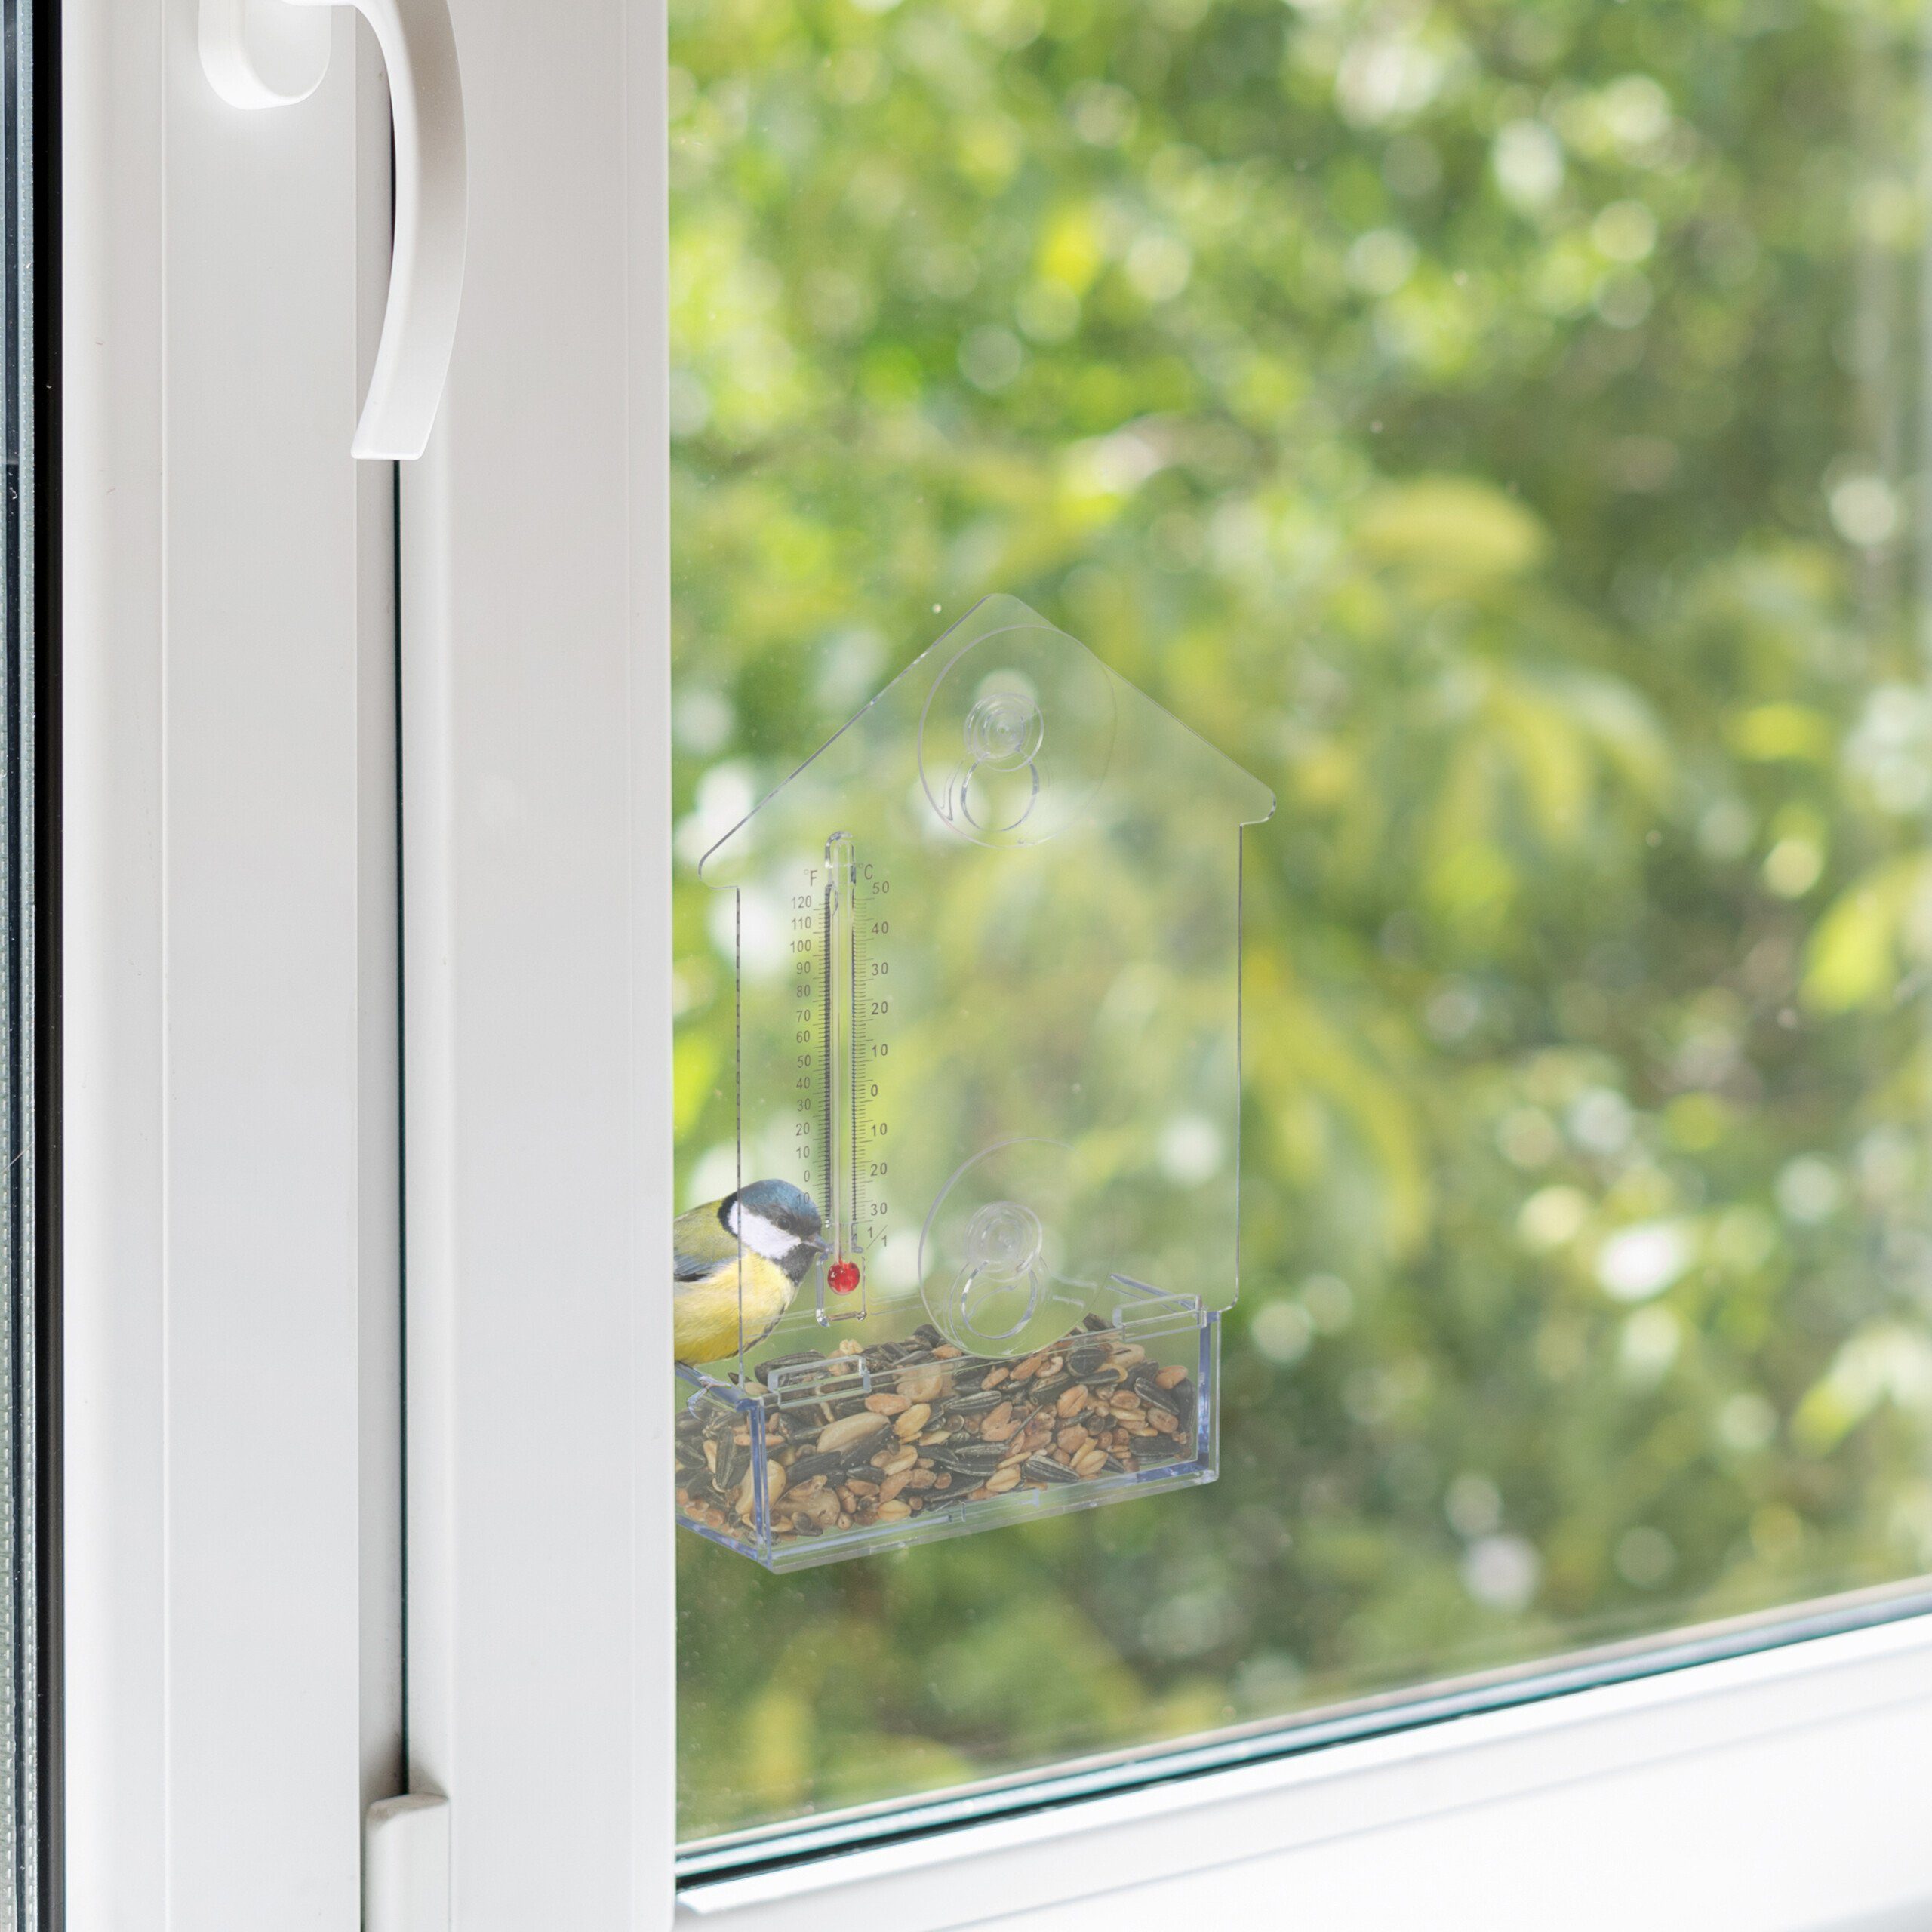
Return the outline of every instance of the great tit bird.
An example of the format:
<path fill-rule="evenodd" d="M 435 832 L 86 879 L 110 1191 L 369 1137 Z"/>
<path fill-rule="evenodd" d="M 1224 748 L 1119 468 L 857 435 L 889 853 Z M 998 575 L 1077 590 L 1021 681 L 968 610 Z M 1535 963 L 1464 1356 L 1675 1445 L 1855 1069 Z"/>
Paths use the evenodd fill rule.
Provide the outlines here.
<path fill-rule="evenodd" d="M 716 1362 L 761 1340 L 790 1306 L 800 1285 L 826 1248 L 819 1211 L 809 1196 L 786 1181 L 755 1181 L 723 1199 L 688 1211 L 674 1223 L 674 1331 L 676 1360 L 692 1365 Z"/>

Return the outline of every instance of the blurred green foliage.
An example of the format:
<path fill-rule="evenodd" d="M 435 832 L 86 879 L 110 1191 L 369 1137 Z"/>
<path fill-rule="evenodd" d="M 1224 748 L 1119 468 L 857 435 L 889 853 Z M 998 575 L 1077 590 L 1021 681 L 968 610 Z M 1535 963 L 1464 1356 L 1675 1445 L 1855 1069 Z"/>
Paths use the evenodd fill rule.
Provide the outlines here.
<path fill-rule="evenodd" d="M 1278 791 L 1281 812 L 1248 839 L 1242 1298 L 1226 1334 L 1223 1477 L 1215 1487 L 784 1579 L 681 1537 L 682 1829 L 698 1836 L 1912 1575 L 1932 1562 L 1932 1232 L 1925 1211 L 1932 723 L 1924 667 L 1919 10 L 1876 0 L 672 0 L 673 481 L 680 999 L 676 1103 L 682 1201 L 721 1192 L 732 1134 L 729 957 L 690 861 L 950 621 L 993 590 L 1025 597 Z"/>

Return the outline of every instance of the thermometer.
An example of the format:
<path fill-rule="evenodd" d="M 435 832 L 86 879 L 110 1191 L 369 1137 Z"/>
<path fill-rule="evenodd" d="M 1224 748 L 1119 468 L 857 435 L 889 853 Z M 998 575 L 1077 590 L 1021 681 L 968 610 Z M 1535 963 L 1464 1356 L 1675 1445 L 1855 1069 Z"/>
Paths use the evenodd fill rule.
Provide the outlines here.
<path fill-rule="evenodd" d="M 884 907 L 891 884 L 858 860 L 851 835 L 840 831 L 826 842 L 821 912 L 822 956 L 820 1168 L 817 1189 L 828 1246 L 817 1303 L 821 1322 L 863 1318 L 867 1311 L 866 1277 L 870 1261 L 887 1240 L 884 1180 L 889 1171 L 889 1128 L 878 1106 L 891 1003 L 890 919 Z"/>

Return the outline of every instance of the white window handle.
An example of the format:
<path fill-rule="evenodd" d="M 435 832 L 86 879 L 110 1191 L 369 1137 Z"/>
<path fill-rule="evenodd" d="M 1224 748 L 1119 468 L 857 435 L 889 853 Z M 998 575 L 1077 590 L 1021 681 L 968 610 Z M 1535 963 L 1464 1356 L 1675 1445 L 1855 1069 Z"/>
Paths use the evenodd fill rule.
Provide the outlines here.
<path fill-rule="evenodd" d="M 437 411 L 452 352 L 463 274 L 466 223 L 466 165 L 461 85 L 448 0 L 200 0 L 199 49 L 205 72 L 222 97 L 238 107 L 260 109 L 294 104 L 315 91 L 327 70 L 330 36 L 328 6 L 352 4 L 373 28 L 389 73 L 395 150 L 394 236 L 388 297 L 369 388 L 351 448 L 358 459 L 411 459 L 421 455 Z"/>

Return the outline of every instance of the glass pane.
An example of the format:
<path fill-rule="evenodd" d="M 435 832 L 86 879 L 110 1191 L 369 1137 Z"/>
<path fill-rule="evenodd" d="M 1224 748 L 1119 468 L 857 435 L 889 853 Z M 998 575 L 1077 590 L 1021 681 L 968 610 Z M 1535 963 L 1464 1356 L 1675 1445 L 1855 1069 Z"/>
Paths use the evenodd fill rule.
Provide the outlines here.
<path fill-rule="evenodd" d="M 1279 795 L 1280 811 L 1244 836 L 1240 1301 L 1223 1319 L 1221 1477 L 1212 1485 L 784 1577 L 681 1536 L 682 1832 L 693 1838 L 1294 1715 L 1325 1705 L 1914 1578 L 1932 1561 L 1932 1291 L 1925 1017 L 1932 983 L 1932 696 L 1924 675 L 1921 60 L 1916 11 L 1887 0 L 1552 0 L 1536 8 L 1321 0 L 673 0 L 674 703 L 679 806 L 679 1206 L 715 1201 L 736 1185 L 734 932 L 696 863 L 765 795 L 983 598 L 1018 596 Z"/>

